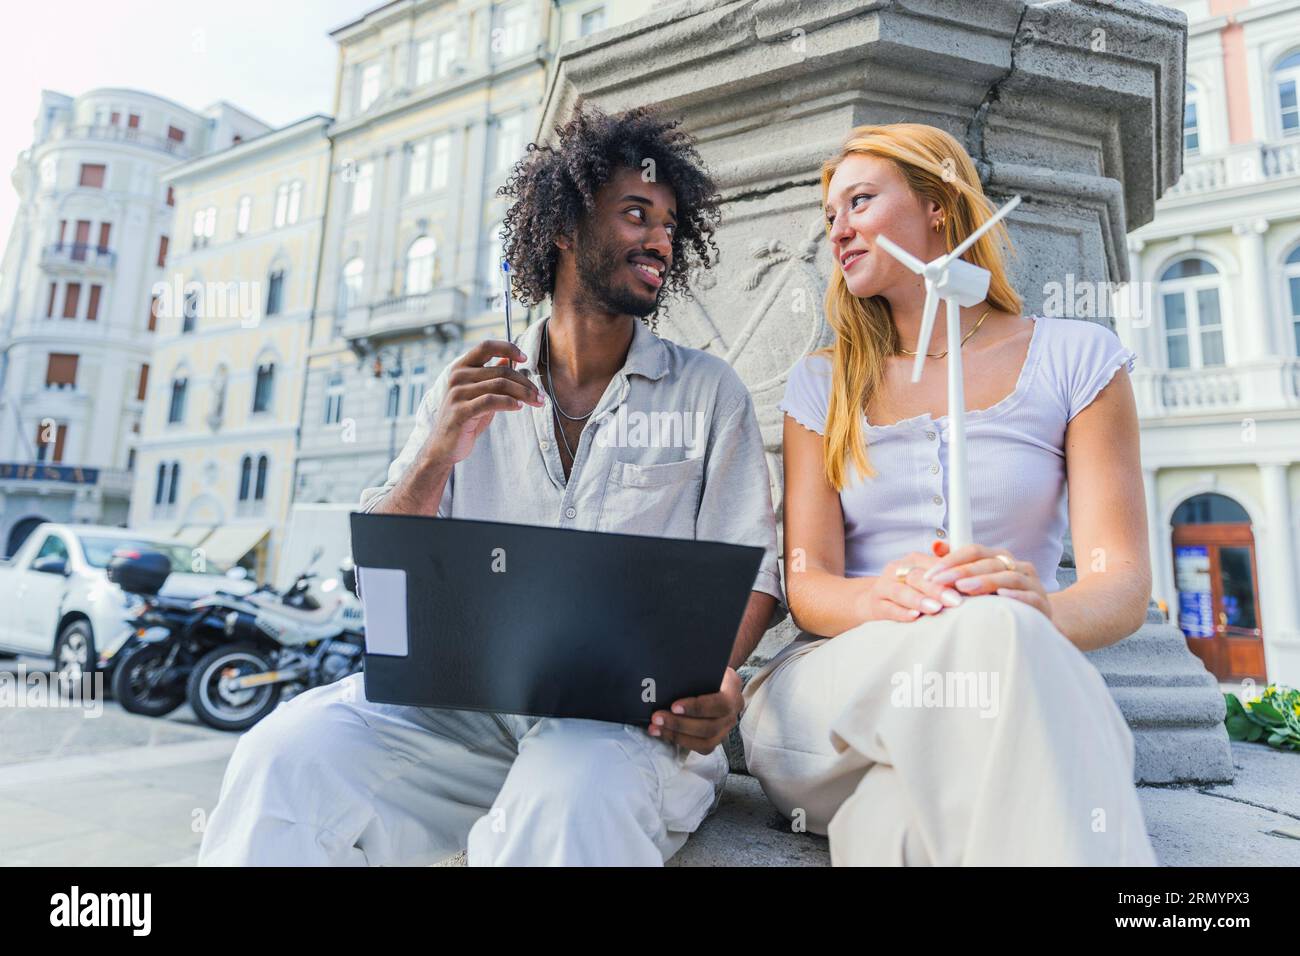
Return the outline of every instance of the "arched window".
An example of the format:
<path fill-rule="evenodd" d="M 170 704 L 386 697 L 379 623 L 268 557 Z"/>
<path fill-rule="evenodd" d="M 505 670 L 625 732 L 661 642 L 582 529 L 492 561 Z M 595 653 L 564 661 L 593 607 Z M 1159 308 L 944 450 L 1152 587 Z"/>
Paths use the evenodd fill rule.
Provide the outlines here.
<path fill-rule="evenodd" d="M 1285 261 L 1284 271 L 1289 293 L 1290 315 L 1292 324 L 1295 353 L 1300 358 L 1300 244 L 1290 253 Z"/>
<path fill-rule="evenodd" d="M 177 497 L 179 486 L 180 466 L 179 462 L 173 462 L 171 466 L 170 475 L 170 484 L 168 494 L 168 505 L 175 504 Z"/>
<path fill-rule="evenodd" d="M 364 272 L 364 260 L 359 257 L 354 257 L 346 262 L 342 271 L 342 281 L 339 308 L 339 312 L 344 312 L 361 302 Z"/>
<path fill-rule="evenodd" d="M 1249 515 L 1241 505 L 1231 498 L 1218 493 L 1206 493 L 1194 496 L 1182 502 L 1175 511 L 1171 521 L 1172 525 L 1195 524 L 1250 523 Z"/>
<path fill-rule="evenodd" d="M 165 462 L 160 462 L 158 466 L 154 499 L 154 505 L 161 505 L 164 499 L 167 482 L 167 466 Z"/>
<path fill-rule="evenodd" d="M 1159 285 L 1164 323 L 1168 369 L 1213 367 L 1225 365 L 1222 318 L 1220 304 L 1220 277 L 1217 269 L 1207 260 L 1200 258 L 1186 258 L 1168 267 L 1161 276 Z"/>
<path fill-rule="evenodd" d="M 1274 88 L 1276 93 L 1279 111 L 1278 117 L 1280 130 L 1283 135 L 1300 135 L 1300 103 L 1297 98 L 1297 91 L 1300 87 L 1300 50 L 1290 54 L 1280 61 L 1274 69 Z"/>
<path fill-rule="evenodd" d="M 267 456 L 261 455 L 258 459 L 254 496 L 256 501 L 263 501 L 265 497 L 265 491 L 268 467 L 268 461 Z"/>
<path fill-rule="evenodd" d="M 1189 155 L 1197 153 L 1200 149 L 1199 98 L 1199 90 L 1195 84 L 1187 82 L 1185 92 L 1184 129 L 1184 150 Z"/>
<path fill-rule="evenodd" d="M 252 461 L 251 456 L 246 455 L 241 458 L 238 500 L 243 502 L 248 500 L 251 480 L 251 475 Z"/>
<path fill-rule="evenodd" d="M 433 282 L 434 260 L 436 252 L 436 244 L 430 236 L 421 236 L 412 242 L 407 251 L 406 260 L 405 293 L 409 295 L 431 292 Z"/>

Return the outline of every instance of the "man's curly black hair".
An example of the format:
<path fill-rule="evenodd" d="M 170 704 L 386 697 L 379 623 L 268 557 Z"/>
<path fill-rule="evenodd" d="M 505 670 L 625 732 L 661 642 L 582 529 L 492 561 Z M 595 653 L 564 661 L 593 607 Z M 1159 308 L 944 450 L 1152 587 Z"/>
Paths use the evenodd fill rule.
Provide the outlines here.
<path fill-rule="evenodd" d="M 557 146 L 529 144 L 524 158 L 518 162 L 497 194 L 514 200 L 506 214 L 502 234 L 505 255 L 509 262 L 516 298 L 526 305 L 537 305 L 553 294 L 558 253 L 554 240 L 559 235 L 574 236 L 583 218 L 595 207 L 595 193 L 622 167 L 642 172 L 646 159 L 652 160 L 655 179 L 675 190 L 677 226 L 672 242 L 672 261 L 664 280 L 663 295 L 690 298 L 689 275 L 697 267 L 710 268 L 719 253 L 712 237 L 720 217 L 718 190 L 698 154 L 693 138 L 680 127 L 680 120 L 667 120 L 647 106 L 612 115 L 581 103 L 568 123 L 556 128 Z M 647 321 L 653 331 L 657 327 L 654 314 Z"/>

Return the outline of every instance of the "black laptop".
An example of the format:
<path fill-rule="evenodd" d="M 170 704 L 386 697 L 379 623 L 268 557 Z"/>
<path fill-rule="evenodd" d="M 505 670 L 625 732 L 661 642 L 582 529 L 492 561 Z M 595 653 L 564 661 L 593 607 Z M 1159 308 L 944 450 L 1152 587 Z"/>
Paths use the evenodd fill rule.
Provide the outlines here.
<path fill-rule="evenodd" d="M 679 698 L 717 692 L 764 553 L 761 548 L 715 542 L 606 533 L 458 519 L 352 513 L 352 547 L 367 624 L 364 682 L 369 701 L 431 707 L 648 724 L 651 715 Z"/>

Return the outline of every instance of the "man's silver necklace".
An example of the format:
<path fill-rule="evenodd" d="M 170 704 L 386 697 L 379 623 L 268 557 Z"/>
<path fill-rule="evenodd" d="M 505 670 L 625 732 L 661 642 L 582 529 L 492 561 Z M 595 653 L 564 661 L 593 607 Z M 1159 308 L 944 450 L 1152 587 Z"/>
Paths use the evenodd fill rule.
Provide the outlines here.
<path fill-rule="evenodd" d="M 572 416 L 565 412 L 559 405 L 554 393 L 549 362 L 549 319 L 544 330 L 543 341 L 544 362 L 546 373 L 545 386 L 555 412 L 560 416 L 571 421 L 585 421 L 594 413 L 595 407 L 583 416 Z M 557 418 L 557 429 L 571 462 L 576 461 L 574 453 L 568 442 L 562 422 Z"/>

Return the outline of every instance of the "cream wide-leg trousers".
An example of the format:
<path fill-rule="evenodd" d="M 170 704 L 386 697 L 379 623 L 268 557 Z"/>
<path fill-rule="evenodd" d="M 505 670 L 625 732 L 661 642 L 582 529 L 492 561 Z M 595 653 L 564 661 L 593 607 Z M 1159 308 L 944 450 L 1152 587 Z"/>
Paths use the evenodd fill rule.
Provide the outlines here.
<path fill-rule="evenodd" d="M 304 693 L 279 708 L 242 736 L 226 769 L 218 804 L 206 824 L 199 865 L 414 865 L 438 862 L 466 848 L 469 865 L 660 865 L 680 848 L 718 802 L 729 766 L 721 747 L 704 756 L 649 737 L 644 728 L 616 723 L 418 708 L 367 702 L 360 674 Z"/>
<path fill-rule="evenodd" d="M 1040 611 L 1007 597 L 979 596 L 911 623 L 869 622 L 830 639 L 797 639 L 748 684 L 741 728 L 748 768 L 780 811 L 813 832 L 827 834 L 834 865 L 1155 865 L 1134 783 L 1134 747 L 1131 733 L 1095 667 Z"/>

